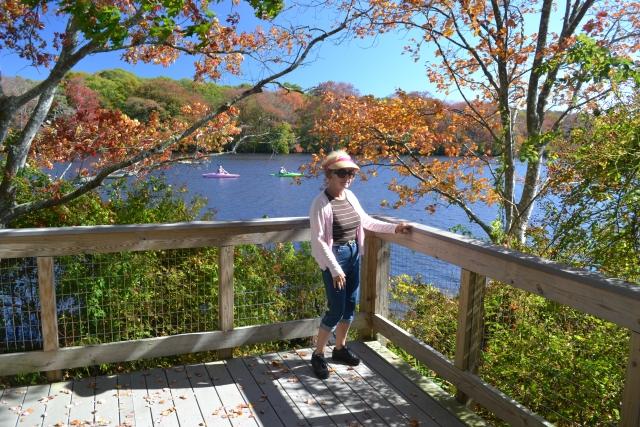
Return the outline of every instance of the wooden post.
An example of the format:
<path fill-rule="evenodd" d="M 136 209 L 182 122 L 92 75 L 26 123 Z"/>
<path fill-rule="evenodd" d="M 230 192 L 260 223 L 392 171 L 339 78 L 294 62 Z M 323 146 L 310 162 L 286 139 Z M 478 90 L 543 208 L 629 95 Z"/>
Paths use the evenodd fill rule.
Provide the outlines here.
<path fill-rule="evenodd" d="M 40 303 L 40 317 L 43 341 L 43 351 L 54 351 L 59 349 L 57 313 L 54 270 L 54 262 L 52 257 L 37 257 L 38 284 Z M 62 371 L 57 370 L 55 371 L 47 371 L 46 376 L 49 381 L 58 381 L 62 379 Z"/>
<path fill-rule="evenodd" d="M 626 372 L 625 386 L 623 396 L 621 422 L 622 427 L 640 427 L 640 333 L 631 331 L 629 359 Z"/>
<path fill-rule="evenodd" d="M 388 243 L 368 233 L 365 242 L 364 255 L 362 259 L 361 272 L 360 307 L 360 311 L 367 314 L 367 326 L 359 331 L 360 338 L 364 340 L 376 339 L 373 324 L 373 314 L 379 314 L 388 318 L 388 284 L 390 268 L 390 247 Z"/>
<path fill-rule="evenodd" d="M 482 343 L 483 331 L 483 300 L 486 281 L 486 277 L 470 271 L 462 269 L 459 297 L 459 304 L 458 321 L 456 339 L 456 348 L 454 364 L 459 369 L 473 373 L 477 373 Z M 461 403 L 466 404 L 470 404 L 470 399 L 463 393 L 458 391 L 455 398 Z"/>
<path fill-rule="evenodd" d="M 234 246 L 222 246 L 219 249 L 218 263 L 219 261 L 219 289 L 218 296 L 219 318 L 219 329 L 222 331 L 229 331 L 233 329 L 234 317 L 234 288 L 233 284 L 234 268 Z M 218 351 L 219 358 L 225 359 L 232 358 L 233 352 L 233 348 L 229 349 L 223 349 Z"/>

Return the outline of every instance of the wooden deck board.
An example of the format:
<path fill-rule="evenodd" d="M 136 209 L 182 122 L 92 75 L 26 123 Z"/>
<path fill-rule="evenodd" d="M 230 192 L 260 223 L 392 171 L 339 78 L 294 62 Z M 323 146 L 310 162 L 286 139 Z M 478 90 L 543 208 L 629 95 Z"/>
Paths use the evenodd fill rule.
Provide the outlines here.
<path fill-rule="evenodd" d="M 245 400 L 250 406 L 256 421 L 260 426 L 269 427 L 283 426 L 282 422 L 278 416 L 275 410 L 258 385 L 251 374 L 246 367 L 242 360 L 238 359 L 226 360 L 226 366 L 229 372 L 237 384 L 239 389 Z"/>
<path fill-rule="evenodd" d="M 398 375 L 398 371 L 390 365 L 378 355 L 365 345 L 361 343 L 354 343 L 354 347 L 367 365 L 376 370 L 378 374 L 395 387 L 407 400 L 411 402 L 419 408 L 428 413 L 434 425 L 440 425 L 448 427 L 464 427 L 464 424 L 459 421 L 455 422 L 451 419 L 451 414 L 436 401 L 420 389 L 411 381 L 402 375 Z"/>
<path fill-rule="evenodd" d="M 40 426 L 42 423 L 42 419 L 43 415 L 46 410 L 46 401 L 49 394 L 50 385 L 39 385 L 29 386 L 22 405 L 22 410 L 17 425 L 27 427 Z"/>
<path fill-rule="evenodd" d="M 196 400 L 206 426 L 222 426 L 229 427 L 231 424 L 224 409 L 221 401 L 210 377 L 203 363 L 195 365 L 188 365 L 186 368 L 188 377 Z"/>
<path fill-rule="evenodd" d="M 121 425 L 118 397 L 117 376 L 102 376 L 96 378 L 94 410 L 95 425 Z"/>
<path fill-rule="evenodd" d="M 353 416 L 363 425 L 386 425 L 387 423 L 383 421 L 368 403 L 357 393 L 351 388 L 348 381 L 350 377 L 339 375 L 337 371 L 343 369 L 349 369 L 345 365 L 333 363 L 327 358 L 332 375 L 324 382 L 327 388 L 332 391 L 338 401 L 343 402 Z M 304 349 L 306 350 L 290 352 L 291 354 L 303 361 L 307 367 L 309 371 L 312 371 L 310 360 L 312 355 L 313 349 Z"/>
<path fill-rule="evenodd" d="M 337 363 L 330 363 L 335 375 L 339 376 L 351 389 L 355 393 L 364 401 L 366 402 L 371 409 L 386 425 L 393 426 L 405 426 L 409 424 L 409 419 L 386 399 L 379 391 L 365 380 L 358 372 L 357 368 Z M 310 361 L 311 353 L 307 356 L 302 352 L 298 352 L 298 355 Z"/>
<path fill-rule="evenodd" d="M 43 385 L 0 390 L 0 426 L 106 425 L 155 427 L 176 426 L 184 427 L 199 426 L 283 426 L 287 427 L 316 426 L 461 426 L 466 425 L 416 386 L 376 350 L 355 342 L 352 347 L 363 361 L 357 368 L 333 363 L 328 359 L 332 375 L 324 381 L 315 378 L 310 365 L 311 349 L 305 349 L 223 361 L 107 376 Z"/>
<path fill-rule="evenodd" d="M 145 377 L 147 390 L 149 398 L 148 402 L 151 408 L 152 417 L 154 425 L 160 425 L 168 427 L 180 426 L 177 416 L 172 396 L 168 384 L 164 370 L 159 368 L 156 368 L 149 371 L 149 374 Z"/>
<path fill-rule="evenodd" d="M 177 417 L 181 426 L 195 426 L 204 425 L 203 415 L 202 415 L 189 380 L 185 366 L 178 366 L 165 370 L 176 410 Z"/>
<path fill-rule="evenodd" d="M 434 425 L 432 418 L 421 409 L 404 398 L 403 394 L 390 384 L 383 378 L 371 367 L 367 364 L 367 360 L 363 356 L 361 350 L 351 343 L 350 347 L 362 358 L 362 363 L 353 369 L 365 382 L 378 391 L 395 409 L 403 414 L 407 419 L 407 424 L 411 423 L 415 424 L 417 423 L 422 426 Z"/>
<path fill-rule="evenodd" d="M 237 385 L 227 369 L 223 361 L 204 364 L 211 378 L 226 412 L 226 415 L 233 426 L 243 427 L 248 426 L 258 426 L 251 409 L 238 389 Z"/>
<path fill-rule="evenodd" d="M 67 425 L 69 420 L 69 415 L 73 394 L 73 381 L 52 383 L 49 392 L 49 400 L 46 406 L 46 414 L 42 421 L 42 426 L 61 425 Z"/>
<path fill-rule="evenodd" d="M 334 426 L 335 424 L 313 396 L 298 379 L 294 380 L 293 374 L 282 364 L 281 360 L 276 354 L 262 355 L 263 364 L 267 370 L 265 373 L 278 388 L 282 390 L 304 415 L 309 424 L 313 426 Z"/>
<path fill-rule="evenodd" d="M 287 393 L 282 390 L 272 378 L 269 369 L 261 358 L 257 357 L 249 357 L 242 360 L 246 367 L 282 421 L 287 426 L 305 426 L 309 425 L 305 417 L 296 404 Z"/>
<path fill-rule="evenodd" d="M 74 382 L 74 392 L 69 413 L 69 424 L 76 425 L 83 423 L 93 424 L 94 420 L 94 411 L 95 403 L 94 399 L 95 391 L 95 377 L 88 377 L 75 381 Z"/>
<path fill-rule="evenodd" d="M 20 415 L 25 396 L 27 392 L 27 387 L 20 387 L 7 390 L 5 391 L 2 397 L 2 406 L 0 406 L 0 426 L 13 426 L 17 425 L 19 415 Z"/>
<path fill-rule="evenodd" d="M 150 395 L 146 385 L 146 378 L 149 374 L 148 371 L 131 372 L 130 380 L 130 384 L 133 403 L 134 419 L 134 425 L 137 426 L 149 427 L 153 426 L 152 412 L 151 410 Z"/>
<path fill-rule="evenodd" d="M 290 372 L 291 379 L 298 381 L 308 390 L 322 408 L 331 418 L 336 425 L 357 425 L 358 421 L 356 417 L 351 413 L 345 404 L 336 397 L 332 390 L 328 388 L 324 382 L 317 379 L 308 365 L 297 357 L 293 359 L 286 353 L 278 353 L 277 355 L 280 359 L 280 363 L 284 364 Z"/>
<path fill-rule="evenodd" d="M 116 375 L 117 388 L 118 410 L 120 422 L 119 425 L 126 426 L 130 426 L 135 424 L 135 410 L 131 377 L 133 375 L 129 373 L 124 373 Z"/>

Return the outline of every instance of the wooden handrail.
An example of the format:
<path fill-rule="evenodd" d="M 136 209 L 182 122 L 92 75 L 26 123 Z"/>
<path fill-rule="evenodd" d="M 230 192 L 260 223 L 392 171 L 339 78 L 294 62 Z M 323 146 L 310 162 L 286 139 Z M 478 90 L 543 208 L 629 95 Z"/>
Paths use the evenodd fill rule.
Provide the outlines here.
<path fill-rule="evenodd" d="M 0 229 L 0 258 L 16 258 L 46 256 L 59 256 L 92 253 L 111 253 L 116 252 L 227 246 L 243 244 L 258 244 L 309 240 L 309 217 L 290 217 L 292 218 L 262 219 L 246 221 L 199 221 L 182 223 L 133 225 L 66 227 L 60 228 Z"/>
<path fill-rule="evenodd" d="M 376 234 L 380 239 L 403 246 L 458 266 L 462 268 L 544 297 L 551 300 L 612 322 L 636 332 L 640 332 L 640 286 L 617 279 L 606 277 L 597 273 L 568 267 L 545 259 L 419 224 L 415 224 L 412 234 Z"/>

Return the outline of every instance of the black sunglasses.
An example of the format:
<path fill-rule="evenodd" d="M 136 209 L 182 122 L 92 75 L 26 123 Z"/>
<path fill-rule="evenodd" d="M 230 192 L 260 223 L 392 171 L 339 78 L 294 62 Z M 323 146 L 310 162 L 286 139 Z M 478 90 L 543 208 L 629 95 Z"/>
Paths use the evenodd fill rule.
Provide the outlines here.
<path fill-rule="evenodd" d="M 340 169 L 332 171 L 334 174 L 341 178 L 344 178 L 348 176 L 350 177 L 354 177 L 356 175 L 356 171 L 352 169 Z"/>

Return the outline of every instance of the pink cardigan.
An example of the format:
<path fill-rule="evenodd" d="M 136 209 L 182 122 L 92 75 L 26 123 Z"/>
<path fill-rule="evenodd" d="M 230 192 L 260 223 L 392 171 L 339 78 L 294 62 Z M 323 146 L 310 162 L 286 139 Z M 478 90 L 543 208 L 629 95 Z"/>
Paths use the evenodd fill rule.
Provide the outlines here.
<path fill-rule="evenodd" d="M 310 219 L 311 233 L 311 248 L 313 256 L 322 270 L 329 268 L 333 277 L 344 274 L 332 251 L 333 239 L 332 232 L 333 214 L 330 201 L 323 190 L 312 202 L 309 215 Z M 360 227 L 356 231 L 356 235 L 361 255 L 364 251 L 364 229 L 372 231 L 384 233 L 394 233 L 397 225 L 377 220 L 369 216 L 363 209 L 354 194 L 349 190 L 345 190 L 347 200 L 353 207 L 356 212 L 360 217 Z"/>

